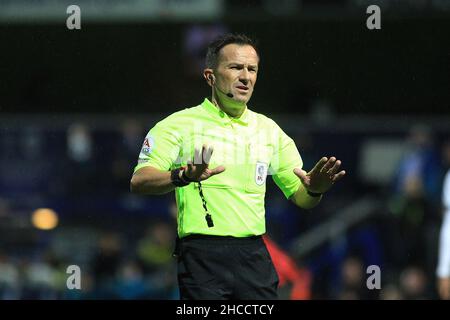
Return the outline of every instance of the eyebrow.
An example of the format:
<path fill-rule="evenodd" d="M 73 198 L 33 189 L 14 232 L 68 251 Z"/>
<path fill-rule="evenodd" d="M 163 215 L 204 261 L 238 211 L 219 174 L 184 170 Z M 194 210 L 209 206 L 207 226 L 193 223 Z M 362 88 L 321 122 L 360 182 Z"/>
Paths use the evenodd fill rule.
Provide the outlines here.
<path fill-rule="evenodd" d="M 235 65 L 241 67 L 245 66 L 243 65 L 245 64 L 235 62 L 231 62 L 226 65 L 228 66 Z M 248 65 L 249 68 L 254 68 L 254 69 L 258 68 L 258 66 L 253 64 Z"/>

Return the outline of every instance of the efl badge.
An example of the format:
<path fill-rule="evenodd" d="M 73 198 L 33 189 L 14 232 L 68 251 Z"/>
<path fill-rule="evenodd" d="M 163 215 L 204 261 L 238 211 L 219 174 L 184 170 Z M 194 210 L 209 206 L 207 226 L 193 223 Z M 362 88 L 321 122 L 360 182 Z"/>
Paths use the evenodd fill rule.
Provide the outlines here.
<path fill-rule="evenodd" d="M 267 176 L 268 170 L 268 166 L 266 163 L 260 162 L 259 161 L 256 163 L 255 176 L 255 183 L 260 186 L 260 185 L 264 184 Z"/>
<path fill-rule="evenodd" d="M 141 153 L 147 156 L 150 155 L 151 152 L 154 146 L 154 141 L 153 139 L 149 134 L 145 139 L 142 146 Z"/>

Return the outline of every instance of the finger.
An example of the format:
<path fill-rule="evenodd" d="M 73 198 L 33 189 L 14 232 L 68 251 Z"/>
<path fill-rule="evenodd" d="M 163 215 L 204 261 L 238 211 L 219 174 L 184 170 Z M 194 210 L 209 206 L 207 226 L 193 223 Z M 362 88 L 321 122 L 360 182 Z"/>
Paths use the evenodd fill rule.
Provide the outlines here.
<path fill-rule="evenodd" d="M 202 163 L 203 163 L 204 156 L 206 152 L 207 148 L 207 145 L 205 144 L 203 144 L 201 149 Z"/>
<path fill-rule="evenodd" d="M 211 175 L 209 176 L 212 176 L 218 174 L 219 174 L 225 171 L 227 169 L 223 166 L 219 166 L 213 169 L 210 169 Z"/>
<path fill-rule="evenodd" d="M 337 171 L 338 173 L 338 170 L 341 164 L 341 161 L 339 160 L 337 160 L 334 164 L 332 168 L 327 171 L 328 174 L 332 175 L 336 174 Z"/>
<path fill-rule="evenodd" d="M 206 164 L 209 164 L 213 151 L 213 147 L 211 146 L 206 148 L 204 153 L 203 154 L 203 159 Z"/>
<path fill-rule="evenodd" d="M 330 169 L 331 168 L 332 168 L 335 163 L 336 159 L 335 157 L 331 157 L 323 166 L 320 171 L 320 172 L 324 172 L 327 173 Z"/>
<path fill-rule="evenodd" d="M 312 170 L 310 171 L 313 172 L 320 172 L 320 171 L 325 163 L 329 160 L 328 159 L 327 157 L 322 157 L 316 164 Z"/>
<path fill-rule="evenodd" d="M 200 151 L 198 148 L 195 148 L 194 153 L 194 164 L 197 165 L 203 164 L 202 163 L 202 159 Z"/>
<path fill-rule="evenodd" d="M 189 177 L 191 177 L 191 175 L 193 172 L 193 165 L 191 160 L 188 160 L 187 162 L 186 171 L 186 175 Z"/>
<path fill-rule="evenodd" d="M 296 168 L 293 170 L 294 172 L 299 178 L 303 184 L 307 184 L 307 176 L 306 178 L 307 174 L 306 171 L 303 170 L 299 168 Z"/>
<path fill-rule="evenodd" d="M 300 178 L 302 175 L 303 177 L 303 170 L 299 168 L 294 168 L 293 170 L 294 174 L 295 174 Z"/>
<path fill-rule="evenodd" d="M 333 177 L 332 182 L 334 183 L 340 180 L 346 173 L 343 169 L 342 171 L 341 171 Z"/>

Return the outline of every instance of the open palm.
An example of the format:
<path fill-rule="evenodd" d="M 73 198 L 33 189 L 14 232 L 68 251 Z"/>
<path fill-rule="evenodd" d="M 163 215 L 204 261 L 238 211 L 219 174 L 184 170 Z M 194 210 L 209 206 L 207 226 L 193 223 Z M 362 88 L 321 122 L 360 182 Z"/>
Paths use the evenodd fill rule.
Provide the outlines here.
<path fill-rule="evenodd" d="M 329 159 L 326 157 L 322 157 L 316 164 L 312 170 L 308 173 L 300 168 L 295 168 L 294 173 L 298 176 L 305 187 L 309 191 L 315 193 L 324 193 L 330 189 L 333 184 L 339 180 L 347 173 L 343 170 L 339 171 L 342 162 L 334 157 L 330 157 Z"/>
<path fill-rule="evenodd" d="M 190 180 L 195 181 L 202 181 L 207 179 L 214 175 L 221 173 L 225 171 L 225 167 L 219 166 L 213 169 L 209 169 L 209 164 L 213 151 L 213 147 L 209 147 L 203 144 L 201 152 L 199 149 L 195 148 L 193 161 L 187 161 L 186 175 Z"/>

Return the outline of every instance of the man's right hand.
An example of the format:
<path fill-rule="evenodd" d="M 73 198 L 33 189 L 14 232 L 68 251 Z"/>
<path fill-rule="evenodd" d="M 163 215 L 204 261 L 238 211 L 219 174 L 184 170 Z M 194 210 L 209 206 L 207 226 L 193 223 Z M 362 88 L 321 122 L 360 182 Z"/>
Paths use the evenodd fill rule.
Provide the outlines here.
<path fill-rule="evenodd" d="M 185 170 L 185 174 L 190 180 L 197 181 L 202 181 L 207 179 L 214 175 L 221 173 L 225 171 L 225 166 L 219 166 L 213 169 L 209 169 L 209 162 L 213 152 L 213 148 L 203 144 L 201 152 L 198 148 L 195 148 L 194 157 L 193 161 L 188 160 L 187 165 Z"/>

